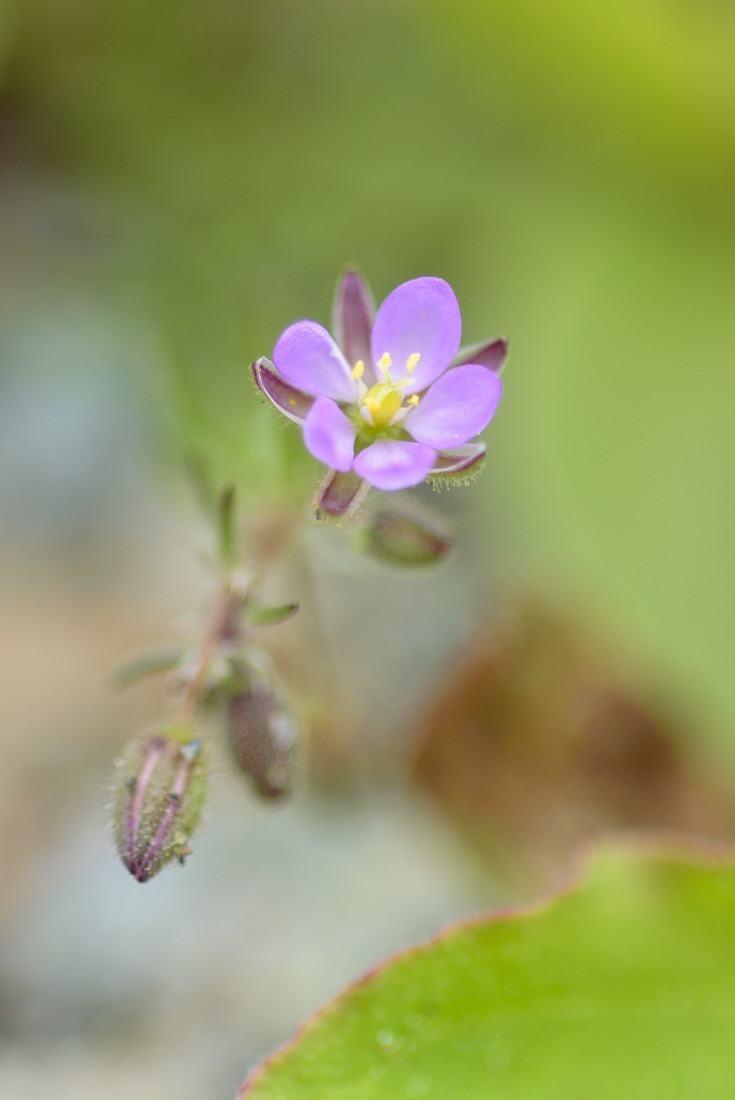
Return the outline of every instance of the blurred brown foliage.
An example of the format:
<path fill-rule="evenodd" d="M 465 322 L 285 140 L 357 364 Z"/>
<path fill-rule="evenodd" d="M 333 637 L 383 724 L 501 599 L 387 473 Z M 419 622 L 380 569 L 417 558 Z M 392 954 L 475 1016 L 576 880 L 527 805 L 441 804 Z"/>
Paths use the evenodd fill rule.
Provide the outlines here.
<path fill-rule="evenodd" d="M 735 792 L 689 759 L 684 729 L 625 683 L 613 665 L 577 625 L 531 601 L 499 628 L 473 640 L 452 683 L 427 716 L 420 735 L 414 771 L 421 782 L 517 886 L 535 889 L 563 870 L 574 847 L 611 830 L 674 830 L 715 838 L 731 837 L 735 831 Z"/>

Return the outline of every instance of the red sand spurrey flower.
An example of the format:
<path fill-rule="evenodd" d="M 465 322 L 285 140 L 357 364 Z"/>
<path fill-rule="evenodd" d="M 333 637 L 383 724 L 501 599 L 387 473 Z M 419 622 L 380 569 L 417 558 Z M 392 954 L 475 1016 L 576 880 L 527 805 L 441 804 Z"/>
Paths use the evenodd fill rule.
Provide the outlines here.
<path fill-rule="evenodd" d="M 493 417 L 503 388 L 498 376 L 507 355 L 507 342 L 501 339 L 460 352 L 461 320 L 458 302 L 450 286 L 442 278 L 426 277 L 411 280 L 393 290 L 375 313 L 369 289 L 356 269 L 347 269 L 338 284 L 334 310 L 334 339 L 322 325 L 306 320 L 291 325 L 278 339 L 272 361 L 261 359 L 252 365 L 256 384 L 281 412 L 301 425 L 307 450 L 332 470 L 386 491 L 409 488 L 432 476 L 473 472 L 484 459 L 484 443 L 473 441 Z"/>

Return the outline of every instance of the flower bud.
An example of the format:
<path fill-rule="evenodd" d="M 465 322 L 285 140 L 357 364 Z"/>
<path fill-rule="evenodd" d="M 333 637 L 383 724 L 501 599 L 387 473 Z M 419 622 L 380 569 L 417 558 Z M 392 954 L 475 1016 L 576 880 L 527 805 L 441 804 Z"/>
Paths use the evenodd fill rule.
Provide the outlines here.
<path fill-rule="evenodd" d="M 365 554 L 388 565 L 405 568 L 423 568 L 439 564 L 447 558 L 453 549 L 453 541 L 443 523 L 434 516 L 414 508 L 387 506 L 376 510 L 357 535 L 357 547 Z"/>
<path fill-rule="evenodd" d="M 239 767 L 262 797 L 274 800 L 289 794 L 292 788 L 298 730 L 295 722 L 285 705 L 281 693 L 263 672 L 249 664 L 242 663 L 238 669 L 238 686 L 229 699 L 227 705 L 227 733 L 234 757 Z"/>
<path fill-rule="evenodd" d="M 118 765 L 120 773 L 115 794 L 113 820 L 116 847 L 121 860 L 137 881 L 146 882 L 176 857 L 181 863 L 189 852 L 189 841 L 199 821 L 206 794 L 207 778 L 200 741 L 192 737 L 190 730 L 167 727 L 134 739 L 128 745 Z"/>

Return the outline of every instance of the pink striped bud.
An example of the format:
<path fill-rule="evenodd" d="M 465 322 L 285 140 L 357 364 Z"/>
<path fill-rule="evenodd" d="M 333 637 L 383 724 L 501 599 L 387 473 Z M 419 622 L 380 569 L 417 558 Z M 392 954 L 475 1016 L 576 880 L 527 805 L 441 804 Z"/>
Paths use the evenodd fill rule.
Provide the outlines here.
<path fill-rule="evenodd" d="M 200 741 L 192 737 L 191 730 L 167 727 L 133 739 L 118 762 L 119 778 L 116 787 L 113 812 L 115 842 L 120 859 L 138 882 L 146 882 L 176 857 L 181 863 L 189 852 L 189 841 L 199 821 L 206 794 L 207 778 Z"/>

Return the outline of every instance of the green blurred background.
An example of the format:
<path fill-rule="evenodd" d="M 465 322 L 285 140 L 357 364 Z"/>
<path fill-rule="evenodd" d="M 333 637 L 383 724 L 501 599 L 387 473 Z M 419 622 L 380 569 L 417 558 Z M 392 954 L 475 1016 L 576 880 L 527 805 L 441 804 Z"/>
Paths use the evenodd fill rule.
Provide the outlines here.
<path fill-rule="evenodd" d="M 298 435 L 265 411 L 244 370 L 248 360 L 269 352 L 282 328 L 301 316 L 327 322 L 334 281 L 346 261 L 359 263 L 379 300 L 399 282 L 423 274 L 442 275 L 458 292 L 467 343 L 502 334 L 512 341 L 504 402 L 490 432 L 488 470 L 461 502 L 469 599 L 501 604 L 529 592 L 609 641 L 627 675 L 687 718 L 695 754 L 735 767 L 735 518 L 735 75 L 735 7 L 715 0 L 417 2 L 132 0 L 19 0 L 0 7 L 0 439 L 5 669 L 12 687 L 3 701 L 9 769 L 8 853 L 22 887 L 7 905 L 11 930 L 31 905 L 50 905 L 42 845 L 75 815 L 54 783 L 59 774 L 87 798 L 129 725 L 152 713 L 152 697 L 85 703 L 119 650 L 149 642 L 200 585 L 172 500 L 183 500 L 182 454 L 203 455 L 218 480 L 236 480 L 248 510 L 311 492 L 318 471 L 304 456 Z M 244 1046 L 242 1070 L 309 1007 L 373 956 L 425 930 L 421 920 L 406 916 L 405 925 L 351 954 L 323 985 L 306 983 L 303 1001 Z M 48 1019 L 7 1009 L 9 1039 L 43 1035 Z M 12 1056 L 13 1096 L 37 1095 L 28 1060 Z M 467 895 L 437 875 L 437 913 L 448 915 Z M 204 1068 L 182 1097 L 215 1093 L 208 1072 Z M 144 1095 L 123 1070 L 108 1095 Z M 9 980 L 14 1003 L 31 982 L 17 965 Z M 73 1064 L 68 1095 L 83 1096 L 79 1067 Z M 88 881 L 100 922 L 107 910 Z M 236 1065 L 234 1034 L 223 1062 Z M 229 1018 L 245 1010 L 233 996 Z"/>

